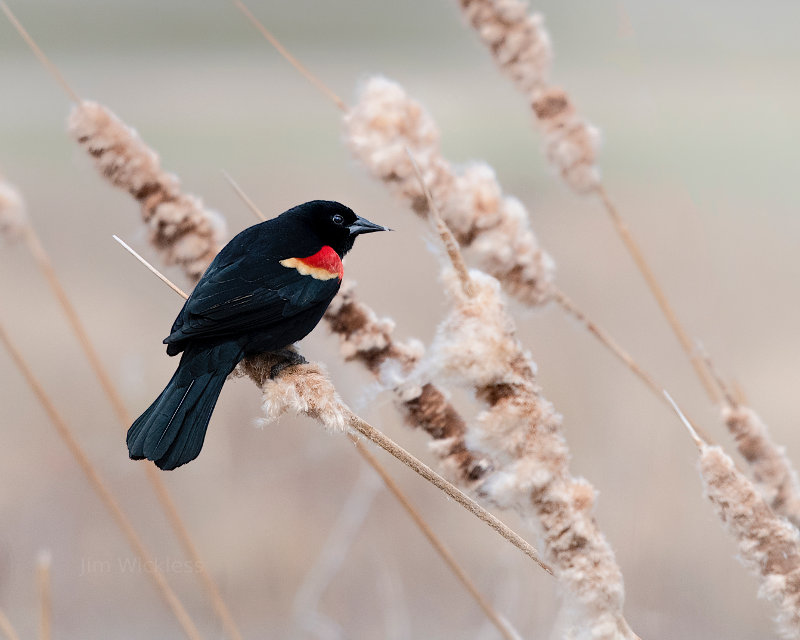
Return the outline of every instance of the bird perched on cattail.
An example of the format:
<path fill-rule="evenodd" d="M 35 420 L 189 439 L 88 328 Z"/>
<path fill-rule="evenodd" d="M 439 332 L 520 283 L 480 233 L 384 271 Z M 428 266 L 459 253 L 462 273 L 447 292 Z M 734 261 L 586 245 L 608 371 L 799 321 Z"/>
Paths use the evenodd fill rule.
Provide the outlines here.
<path fill-rule="evenodd" d="M 275 218 L 245 229 L 230 241 L 216 256 L 185 303 L 164 343 L 170 356 L 183 352 L 178 369 L 162 393 L 128 430 L 127 443 L 131 459 L 152 459 L 160 469 L 171 470 L 199 456 L 212 412 L 226 378 L 244 357 L 265 352 L 278 353 L 283 359 L 272 371 L 273 376 L 283 367 L 303 362 L 302 356 L 287 347 L 304 337 L 316 326 L 339 289 L 343 274 L 342 258 L 352 247 L 358 234 L 389 230 L 356 215 L 350 208 L 337 202 L 316 200 L 293 207 Z"/>

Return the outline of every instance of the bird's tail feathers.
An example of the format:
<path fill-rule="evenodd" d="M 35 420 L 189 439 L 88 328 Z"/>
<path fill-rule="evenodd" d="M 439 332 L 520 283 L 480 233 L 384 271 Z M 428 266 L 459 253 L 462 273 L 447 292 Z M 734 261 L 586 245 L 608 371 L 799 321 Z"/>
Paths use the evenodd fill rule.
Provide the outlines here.
<path fill-rule="evenodd" d="M 131 459 L 152 459 L 160 469 L 170 470 L 189 462 L 199 455 L 210 419 L 225 380 L 241 358 L 241 349 L 237 344 L 228 343 L 214 346 L 190 346 L 184 351 L 178 368 L 170 381 L 155 401 L 131 426 L 127 435 L 127 443 Z"/>

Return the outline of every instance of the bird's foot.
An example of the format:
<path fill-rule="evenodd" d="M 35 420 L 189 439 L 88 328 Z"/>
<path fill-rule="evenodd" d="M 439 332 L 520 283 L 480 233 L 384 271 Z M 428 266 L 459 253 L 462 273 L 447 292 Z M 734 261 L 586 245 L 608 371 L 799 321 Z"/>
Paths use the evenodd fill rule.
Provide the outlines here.
<path fill-rule="evenodd" d="M 284 369 L 293 366 L 307 363 L 307 361 L 301 354 L 294 350 L 289 348 L 285 348 L 272 353 L 279 361 L 271 367 L 270 371 L 269 378 L 274 380 Z"/>

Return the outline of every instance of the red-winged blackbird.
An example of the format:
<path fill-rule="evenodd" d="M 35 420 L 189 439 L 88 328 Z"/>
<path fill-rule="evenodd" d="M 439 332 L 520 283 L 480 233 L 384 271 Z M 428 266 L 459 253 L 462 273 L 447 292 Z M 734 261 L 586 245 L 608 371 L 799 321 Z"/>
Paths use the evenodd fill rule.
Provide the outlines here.
<path fill-rule="evenodd" d="M 200 280 L 175 321 L 170 334 L 164 341 L 170 356 L 183 352 L 177 371 L 159 397 L 133 424 L 126 435 L 131 459 L 151 459 L 162 469 L 171 470 L 199 456 L 212 412 L 226 378 L 244 357 L 263 352 L 286 352 L 286 347 L 306 336 L 317 324 L 339 289 L 343 273 L 341 258 L 351 249 L 357 235 L 388 229 L 358 216 L 348 207 L 334 201 L 311 201 L 288 210 L 277 217 L 244 230 L 231 240 L 217 255 Z"/>

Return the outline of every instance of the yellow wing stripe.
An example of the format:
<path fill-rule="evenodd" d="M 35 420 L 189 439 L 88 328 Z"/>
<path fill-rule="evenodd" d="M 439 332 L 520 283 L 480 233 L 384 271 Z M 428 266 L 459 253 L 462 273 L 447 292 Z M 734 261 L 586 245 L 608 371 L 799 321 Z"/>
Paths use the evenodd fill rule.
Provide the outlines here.
<path fill-rule="evenodd" d="M 332 272 L 325 268 L 311 266 L 304 262 L 300 259 L 292 257 L 280 261 L 281 265 L 289 268 L 293 268 L 303 275 L 309 275 L 315 279 L 323 281 L 338 278 L 339 274 L 336 272 Z"/>

